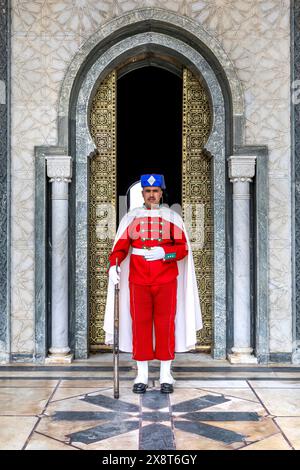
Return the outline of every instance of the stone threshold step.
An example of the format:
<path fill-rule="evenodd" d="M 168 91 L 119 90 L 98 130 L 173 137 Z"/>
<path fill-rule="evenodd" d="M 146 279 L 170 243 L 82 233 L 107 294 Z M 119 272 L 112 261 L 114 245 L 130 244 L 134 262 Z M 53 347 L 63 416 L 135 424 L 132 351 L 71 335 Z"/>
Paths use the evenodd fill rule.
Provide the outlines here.
<path fill-rule="evenodd" d="M 214 367 L 206 366 L 182 365 L 172 365 L 172 371 L 177 372 L 246 372 L 281 372 L 300 373 L 300 367 L 275 366 L 277 367 L 269 366 L 212 366 Z M 61 366 L 57 365 L 34 365 L 30 364 L 4 365 L 0 366 L 0 371 L 30 371 L 34 372 L 43 371 L 75 371 L 81 372 L 112 371 L 114 366 L 105 364 L 93 365 L 89 366 L 85 365 L 65 365 Z M 119 365 L 119 371 L 128 372 L 136 369 L 136 364 L 132 363 L 131 365 Z M 149 364 L 149 372 L 155 372 L 160 369 L 160 364 L 154 365 Z"/>

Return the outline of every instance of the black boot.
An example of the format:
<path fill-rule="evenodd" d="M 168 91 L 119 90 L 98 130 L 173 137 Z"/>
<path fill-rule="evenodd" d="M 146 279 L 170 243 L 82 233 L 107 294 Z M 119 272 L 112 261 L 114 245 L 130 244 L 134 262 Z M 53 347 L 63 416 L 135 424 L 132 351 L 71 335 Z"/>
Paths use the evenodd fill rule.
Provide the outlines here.
<path fill-rule="evenodd" d="M 145 393 L 147 388 L 148 388 L 148 385 L 143 383 L 135 383 L 133 386 L 132 392 L 133 391 L 135 393 L 139 394 L 143 394 Z"/>
<path fill-rule="evenodd" d="M 162 382 L 160 391 L 163 393 L 173 393 L 174 389 L 172 384 L 167 383 L 163 383 Z"/>

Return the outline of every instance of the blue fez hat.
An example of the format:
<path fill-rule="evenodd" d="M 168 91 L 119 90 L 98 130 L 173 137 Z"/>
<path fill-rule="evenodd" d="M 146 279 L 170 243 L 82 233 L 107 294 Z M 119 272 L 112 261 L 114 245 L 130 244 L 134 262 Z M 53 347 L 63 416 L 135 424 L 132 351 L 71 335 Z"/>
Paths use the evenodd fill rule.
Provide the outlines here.
<path fill-rule="evenodd" d="M 143 174 L 145 175 L 141 175 L 141 186 L 144 187 L 155 186 L 163 188 L 161 189 L 166 189 L 165 183 L 164 176 L 159 174 Z"/>

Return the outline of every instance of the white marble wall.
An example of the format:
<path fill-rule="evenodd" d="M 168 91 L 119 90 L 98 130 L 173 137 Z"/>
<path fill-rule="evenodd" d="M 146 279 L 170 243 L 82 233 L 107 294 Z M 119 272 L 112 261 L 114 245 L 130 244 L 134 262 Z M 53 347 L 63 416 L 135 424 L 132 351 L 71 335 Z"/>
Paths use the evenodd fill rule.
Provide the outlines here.
<path fill-rule="evenodd" d="M 200 22 L 217 37 L 233 61 L 244 87 L 246 103 L 246 144 L 267 144 L 270 150 L 269 165 L 270 197 L 270 240 L 269 244 L 270 262 L 269 270 L 270 280 L 270 344 L 272 352 L 291 352 L 291 259 L 290 194 L 289 73 L 289 0 L 183 0 L 12 0 L 12 216 L 12 353 L 31 354 L 34 350 L 34 170 L 33 151 L 34 145 L 55 145 L 57 136 L 56 120 L 58 95 L 61 83 L 71 58 L 85 40 L 102 24 L 111 18 L 136 8 L 154 6 L 167 9 L 192 18 Z"/>

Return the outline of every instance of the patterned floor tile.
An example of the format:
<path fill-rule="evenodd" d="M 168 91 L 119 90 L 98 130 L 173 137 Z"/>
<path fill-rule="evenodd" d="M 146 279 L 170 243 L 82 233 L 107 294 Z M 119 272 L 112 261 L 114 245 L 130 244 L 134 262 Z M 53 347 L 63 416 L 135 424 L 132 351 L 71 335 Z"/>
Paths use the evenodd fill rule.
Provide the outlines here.
<path fill-rule="evenodd" d="M 26 447 L 26 450 L 77 450 L 76 448 L 65 444 L 60 442 L 59 441 L 35 432 L 30 439 Z"/>
<path fill-rule="evenodd" d="M 176 393 L 171 397 L 175 434 L 177 430 L 203 437 L 218 445 L 233 446 L 237 448 L 247 444 L 250 435 L 257 432 L 257 427 L 261 425 L 265 411 L 261 404 L 253 401 L 227 396 L 223 394 L 218 394 L 207 391 L 193 389 L 191 398 L 188 400 L 182 400 L 182 392 L 180 400 L 176 399 Z M 190 390 L 186 388 L 185 399 L 189 394 Z M 271 431 L 276 433 L 276 429 Z"/>
<path fill-rule="evenodd" d="M 185 388 L 187 389 L 179 388 L 174 388 L 174 393 L 170 395 L 170 401 L 173 407 L 176 403 L 180 403 L 188 399 L 190 400 L 195 398 L 196 399 L 209 394 L 207 393 L 210 393 L 206 391 L 201 389 L 195 388 Z M 210 394 L 214 395 L 214 391 Z M 216 397 L 219 394 L 215 394 Z"/>
<path fill-rule="evenodd" d="M 171 404 L 174 405 L 177 403 L 181 403 L 182 401 L 186 400 L 187 396 L 190 399 L 194 398 L 198 398 L 202 396 L 207 395 L 207 392 L 203 392 L 201 389 L 193 388 L 187 388 L 189 389 L 183 388 L 177 388 L 175 385 L 174 389 L 174 393 L 170 394 L 169 396 Z"/>
<path fill-rule="evenodd" d="M 245 435 L 243 440 L 245 444 L 248 443 L 266 438 L 278 432 L 278 428 L 271 418 L 267 417 L 259 417 L 259 419 L 235 421 L 218 421 L 220 422 L 213 421 L 208 423 L 217 427 L 220 427 L 229 431 Z"/>
<path fill-rule="evenodd" d="M 219 441 L 212 440 L 203 436 L 199 436 L 198 434 L 194 434 L 175 428 L 174 432 L 176 441 L 176 449 L 179 450 L 230 450 L 235 449 L 241 446 L 241 443 L 237 444 L 226 445 Z"/>
<path fill-rule="evenodd" d="M 99 399 L 98 399 L 92 395 L 94 394 L 90 394 L 90 398 L 84 401 L 88 402 L 95 405 L 95 406 L 100 407 L 105 410 L 109 405 L 113 409 L 117 410 L 122 408 L 122 403 L 133 405 L 133 408 L 138 410 L 140 404 L 141 396 L 132 392 L 132 390 L 126 388 L 120 391 L 120 399 L 113 399 L 113 389 L 107 389 L 102 391 L 98 393 Z"/>
<path fill-rule="evenodd" d="M 60 412 L 63 413 L 68 413 L 65 415 L 63 414 L 56 417 L 54 416 L 43 417 L 37 426 L 36 431 L 51 438 L 55 439 L 63 443 L 70 444 L 71 440 L 70 434 L 87 430 L 94 426 L 96 427 L 105 422 L 105 420 L 100 420 L 96 415 L 94 420 L 89 419 L 91 415 L 87 416 L 86 420 L 82 419 L 82 415 L 76 416 L 76 412 L 75 410 L 71 416 L 69 412 Z"/>
<path fill-rule="evenodd" d="M 275 420 L 278 424 L 280 428 L 287 438 L 291 444 L 296 450 L 300 450 L 300 417 L 284 417 L 280 418 L 276 418 Z"/>
<path fill-rule="evenodd" d="M 160 389 L 150 389 L 152 390 L 147 390 L 147 392 L 141 397 L 143 410 L 147 410 L 152 411 L 159 410 L 168 412 L 169 410 L 169 398 L 168 394 L 164 394 L 160 392 Z"/>
<path fill-rule="evenodd" d="M 227 396 L 224 397 L 228 400 L 225 402 L 220 404 L 216 404 L 213 409 L 213 411 L 218 411 L 225 412 L 223 411 L 240 412 L 244 411 L 247 412 L 250 410 L 253 412 L 256 412 L 263 416 L 266 412 L 260 402 L 254 402 L 243 399 Z"/>
<path fill-rule="evenodd" d="M 138 430 L 139 428 L 139 420 L 137 419 L 133 420 L 127 419 L 120 415 L 119 417 L 115 416 L 110 419 L 110 421 L 104 422 L 81 431 L 73 432 L 66 437 L 70 437 L 70 443 L 75 443 L 88 445 L 103 441 L 104 440 L 108 440 L 109 438 L 119 436 L 123 434 L 127 434 L 128 432 Z"/>
<path fill-rule="evenodd" d="M 173 394 L 161 394 L 159 381 L 154 388 L 150 380 L 146 394 L 139 395 L 132 392 L 133 380 L 120 382 L 120 397 L 117 401 L 113 396 L 112 380 L 89 379 L 79 373 L 78 378 L 58 380 L 45 378 L 22 380 L 23 388 L 15 377 L 9 380 L 13 387 L 0 386 L 0 410 L 1 420 L 17 419 L 21 430 L 19 437 L 14 434 L 15 423 L 11 420 L 0 432 L 0 449 L 2 440 L 4 444 L 22 448 L 27 440 L 26 449 L 101 449 L 105 450 L 118 449 L 172 450 L 215 449 L 289 449 L 289 443 L 296 448 L 300 448 L 300 406 L 298 388 L 293 388 L 294 384 L 290 379 L 290 388 L 279 389 L 275 386 L 286 381 L 272 381 L 272 387 L 268 387 L 268 382 L 251 381 L 252 390 L 245 381 L 235 380 L 184 381 L 176 380 Z M 34 433 L 30 435 L 38 418 L 33 415 L 41 414 L 47 403 L 47 406 L 38 423 Z M 12 411 L 16 414 L 23 414 L 25 418 L 7 416 Z M 50 386 L 40 389 L 37 384 Z M 205 383 L 206 387 L 199 387 L 199 383 Z M 228 386 L 222 388 L 222 383 Z M 265 387 L 259 386 L 266 383 Z"/>
<path fill-rule="evenodd" d="M 64 388 L 59 387 L 55 392 L 51 399 L 51 403 L 52 402 L 65 399 L 75 397 L 73 398 L 79 397 L 77 398 L 82 397 L 86 395 L 87 394 L 91 395 L 92 393 L 96 393 L 100 391 L 100 387 L 98 388 L 86 388 L 75 387 L 77 388 L 69 387 L 71 388 L 63 387 Z"/>
<path fill-rule="evenodd" d="M 21 417 L 9 416 L 0 416 L 0 420 L 1 424 L 0 429 L 0 450 L 21 450 L 25 444 L 36 423 L 38 419 L 37 417 L 33 417 L 25 416 Z"/>
<path fill-rule="evenodd" d="M 81 449 L 88 450 L 112 450 L 110 449 L 119 450 L 135 450 L 139 449 L 139 429 L 109 438 L 93 443 L 89 444 L 85 444 L 81 442 L 74 442 L 74 444 Z"/>
<path fill-rule="evenodd" d="M 176 429 L 179 429 L 189 433 L 197 435 L 208 438 L 214 441 L 223 443 L 224 444 L 231 444 L 241 442 L 243 442 L 245 438 L 245 434 L 239 433 L 226 429 L 206 423 L 198 421 L 193 421 L 175 420 L 174 425 Z"/>
<path fill-rule="evenodd" d="M 0 415 L 36 415 L 42 412 L 53 391 L 53 388 L 19 388 L 2 388 L 0 395 Z"/>
<path fill-rule="evenodd" d="M 257 394 L 264 404 L 270 413 L 276 416 L 300 416 L 300 396 L 299 389 L 258 389 L 257 387 L 256 392 Z"/>
<path fill-rule="evenodd" d="M 230 397 L 238 398 L 244 400 L 256 402 L 259 402 L 259 400 L 256 396 L 253 391 L 249 389 L 229 388 L 224 388 L 220 389 L 214 388 L 202 388 L 202 391 L 204 391 L 212 393 L 216 393 Z"/>
<path fill-rule="evenodd" d="M 107 448 L 108 444 L 102 445 L 102 441 L 106 441 L 117 436 L 127 435 L 132 431 L 138 431 L 139 423 L 140 397 L 132 393 L 132 391 L 124 390 L 123 396 L 117 400 L 113 398 L 113 391 L 111 389 L 101 391 L 82 394 L 61 400 L 52 402 L 48 405 L 45 416 L 41 420 L 36 430 L 45 435 L 66 443 L 74 445 L 81 448 L 91 447 L 95 448 L 94 444 L 99 443 L 100 448 Z M 62 392 L 69 391 L 65 388 L 61 388 Z"/>
<path fill-rule="evenodd" d="M 148 424 L 144 422 L 140 432 L 140 449 L 147 450 L 173 450 L 176 448 L 170 422 L 166 423 L 154 423 Z"/>
<path fill-rule="evenodd" d="M 284 438 L 280 433 L 278 433 L 274 435 L 262 440 L 249 445 L 239 450 L 291 450 L 291 448 L 287 442 Z"/>

